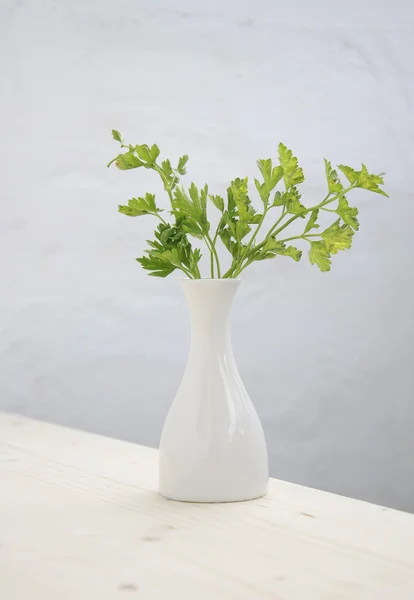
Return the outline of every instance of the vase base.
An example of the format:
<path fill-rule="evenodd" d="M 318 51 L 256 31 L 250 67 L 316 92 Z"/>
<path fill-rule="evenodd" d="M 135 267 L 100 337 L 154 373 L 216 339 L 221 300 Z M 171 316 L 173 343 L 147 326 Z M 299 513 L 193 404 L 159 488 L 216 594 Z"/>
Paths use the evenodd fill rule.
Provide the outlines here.
<path fill-rule="evenodd" d="M 187 503 L 201 503 L 205 504 L 228 503 L 245 502 L 255 500 L 266 496 L 268 492 L 267 488 L 261 491 L 247 495 L 231 497 L 221 496 L 201 497 L 196 495 L 192 496 L 190 495 L 170 494 L 160 491 L 159 495 L 168 500 Z"/>

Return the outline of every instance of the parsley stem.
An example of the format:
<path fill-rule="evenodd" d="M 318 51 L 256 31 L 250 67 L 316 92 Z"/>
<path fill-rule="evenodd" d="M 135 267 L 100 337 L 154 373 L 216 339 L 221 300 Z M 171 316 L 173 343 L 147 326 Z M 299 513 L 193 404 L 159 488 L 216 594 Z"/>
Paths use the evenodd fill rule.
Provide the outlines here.
<path fill-rule="evenodd" d="M 213 267 L 214 265 L 213 258 L 216 261 L 217 273 L 218 278 L 221 278 L 220 264 L 218 255 L 215 247 L 215 243 L 211 238 L 208 232 L 207 232 L 205 236 L 206 244 L 208 245 L 211 255 L 211 268 L 212 278 L 214 278 L 214 271 Z M 216 235 L 215 238 L 216 240 Z"/>
<path fill-rule="evenodd" d="M 210 266 L 211 278 L 215 279 L 214 268 L 214 255 L 210 248 Z"/>
<path fill-rule="evenodd" d="M 331 193 L 328 193 L 324 199 L 319 205 L 311 207 L 302 212 L 291 217 L 287 222 L 278 229 L 274 230 L 278 223 L 273 226 L 269 232 L 267 237 L 270 236 L 276 237 L 278 233 L 279 233 L 284 229 L 291 223 L 298 218 L 303 216 L 312 211 L 320 208 L 324 205 L 329 203 L 336 199 L 337 195 L 332 199 L 328 200 Z"/>
<path fill-rule="evenodd" d="M 251 247 L 252 243 L 256 237 L 259 230 L 269 209 L 270 208 L 266 208 L 256 230 L 248 244 L 246 249 L 244 253 L 244 257 L 242 257 L 242 260 L 235 273 L 234 276 L 235 277 L 244 269 L 247 264 L 251 264 L 251 261 L 246 264 L 246 265 L 242 267 L 243 261 L 247 258 L 248 252 Z M 284 205 L 280 216 L 276 222 L 272 227 L 275 227 L 282 221 L 286 214 L 286 208 Z M 270 236 L 270 232 L 266 235 L 265 239 Z"/>
<path fill-rule="evenodd" d="M 193 273 L 188 269 L 181 265 L 180 267 L 176 267 L 178 268 L 182 271 L 191 279 L 195 279 L 197 277 L 194 277 Z"/>
<path fill-rule="evenodd" d="M 158 164 L 154 163 L 154 169 L 159 175 L 162 181 L 163 181 L 164 187 L 169 197 L 171 203 L 171 207 L 173 204 L 173 196 L 171 191 L 171 187 L 168 183 L 167 179 L 166 179 L 164 174 Z"/>
<path fill-rule="evenodd" d="M 320 234 L 304 234 L 300 235 L 294 236 L 280 240 L 278 240 L 278 242 L 283 243 L 294 240 L 299 239 L 305 239 L 305 240 L 310 237 L 320 237 Z"/>
<path fill-rule="evenodd" d="M 204 236 L 203 238 L 208 250 L 210 254 L 210 274 L 211 278 L 214 278 L 214 256 L 212 251 L 211 246 L 207 237 L 208 236 Z"/>
<path fill-rule="evenodd" d="M 272 227 L 273 228 L 277 227 L 277 226 L 283 219 L 286 215 L 287 214 L 286 207 L 287 206 L 283 206 L 282 212 L 279 218 Z M 268 237 L 270 233 L 271 232 L 269 232 L 266 237 Z"/>
<path fill-rule="evenodd" d="M 240 265 L 236 270 L 234 273 L 232 273 L 231 277 L 235 278 L 241 274 L 241 272 L 255 260 L 253 257 L 250 257 L 247 261 L 243 266 Z"/>
<path fill-rule="evenodd" d="M 232 274 L 235 269 L 237 265 L 234 256 L 232 262 L 232 263 L 229 269 L 224 273 L 223 278 L 223 279 L 232 278 Z"/>
<path fill-rule="evenodd" d="M 269 210 L 266 206 L 258 224 L 257 225 L 256 229 L 249 241 L 242 255 L 241 260 L 243 261 L 244 258 L 248 253 L 260 229 L 263 224 L 265 218 L 268 211 Z"/>
<path fill-rule="evenodd" d="M 156 211 L 155 215 L 159 218 L 162 223 L 167 226 L 168 225 L 167 223 L 159 213 L 160 212 Z"/>
<path fill-rule="evenodd" d="M 233 276 L 234 278 L 238 275 L 239 270 L 248 254 L 257 235 L 260 229 L 263 224 L 265 218 L 268 211 L 268 207 L 266 206 L 254 232 L 243 252 L 240 257 L 240 252 L 241 242 L 238 246 L 238 253 L 236 261 L 235 270 Z M 231 273 L 234 269 L 234 266 L 231 270 Z"/>

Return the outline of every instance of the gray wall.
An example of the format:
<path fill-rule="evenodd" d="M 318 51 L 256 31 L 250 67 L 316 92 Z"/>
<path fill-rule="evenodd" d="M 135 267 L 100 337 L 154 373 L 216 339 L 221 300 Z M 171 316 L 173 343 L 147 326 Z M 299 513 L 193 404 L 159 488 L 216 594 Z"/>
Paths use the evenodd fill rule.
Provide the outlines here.
<path fill-rule="evenodd" d="M 132 142 L 157 142 L 167 157 L 189 152 L 191 178 L 219 193 L 233 176 L 255 175 L 255 159 L 274 155 L 281 139 L 296 151 L 307 175 L 303 199 L 310 204 L 326 195 L 322 157 L 354 166 L 365 161 L 373 172 L 385 171 L 390 200 L 367 193 L 355 193 L 362 223 L 351 250 L 335 257 L 331 274 L 322 274 L 305 259 L 299 265 L 288 259 L 263 262 L 247 271 L 233 311 L 234 344 L 240 370 L 263 421 L 269 445 L 272 476 L 404 509 L 414 510 L 413 302 L 414 298 L 412 232 L 414 209 L 412 174 L 414 159 L 413 95 L 414 10 L 408 1 L 311 2 L 177 1 L 94 0 L 13 2 L 3 0 L 0 9 L 1 140 L 0 297 L 0 408 L 151 445 L 157 445 L 163 419 L 180 380 L 189 344 L 188 319 L 177 277 L 159 280 L 146 276 L 135 262 L 154 226 L 150 219 L 128 219 L 116 213 L 117 204 L 144 191 L 163 192 L 150 173 L 109 171 L 104 166 L 117 150 L 109 131 L 118 127 Z"/>

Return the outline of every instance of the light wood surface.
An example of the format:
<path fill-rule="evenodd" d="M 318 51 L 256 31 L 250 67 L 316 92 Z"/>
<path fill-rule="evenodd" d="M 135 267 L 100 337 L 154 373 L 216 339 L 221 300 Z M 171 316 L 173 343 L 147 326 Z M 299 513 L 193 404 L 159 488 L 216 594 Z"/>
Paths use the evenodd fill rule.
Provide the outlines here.
<path fill-rule="evenodd" d="M 290 600 L 414 600 L 414 516 L 393 510 L 275 480 L 271 481 L 269 496 L 252 502 L 218 505 L 185 504 L 165 500 L 157 494 L 157 450 L 6 414 L 0 414 L 0 600 L 109 600 L 121 598 L 152 600 L 259 600 L 263 599 Z"/>

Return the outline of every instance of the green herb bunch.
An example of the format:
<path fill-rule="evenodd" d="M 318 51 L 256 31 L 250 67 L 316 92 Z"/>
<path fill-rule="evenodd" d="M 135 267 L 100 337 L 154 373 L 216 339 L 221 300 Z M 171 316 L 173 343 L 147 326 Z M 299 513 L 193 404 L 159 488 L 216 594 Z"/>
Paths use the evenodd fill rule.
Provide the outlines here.
<path fill-rule="evenodd" d="M 298 187 L 304 180 L 303 171 L 293 153 L 281 142 L 278 147 L 278 164 L 274 166 L 270 158 L 256 161 L 262 178 L 253 180 L 261 202 L 261 209 L 258 213 L 253 206 L 249 194 L 247 177 L 234 179 L 228 188 L 226 200 L 220 195 L 209 194 L 208 185 L 198 188 L 193 182 L 187 190 L 180 183 L 180 177 L 186 174 L 187 155 L 183 155 L 174 168 L 169 159 L 159 160 L 160 151 L 157 145 L 126 145 L 119 131 L 113 130 L 112 135 L 124 151 L 116 156 L 109 164 L 115 163 L 121 171 L 144 167 L 155 171 L 161 179 L 171 205 L 170 217 L 163 216 L 163 210 L 157 205 L 154 194 L 148 193 L 144 196 L 130 199 L 127 205 L 119 205 L 119 212 L 132 217 L 151 215 L 160 220 L 153 239 L 148 241 L 149 247 L 138 261 L 153 276 L 164 277 L 179 269 L 191 279 L 201 279 L 199 264 L 202 255 L 199 248 L 194 248 L 189 238 L 195 238 L 203 241 L 210 256 L 210 278 L 235 278 L 253 262 L 286 255 L 297 262 L 302 258 L 302 251 L 289 243 L 298 239 L 309 243 L 309 260 L 323 272 L 331 270 L 331 256 L 351 247 L 353 235 L 359 229 L 358 209 L 349 205 L 347 195 L 357 187 L 387 196 L 381 187 L 384 183 L 381 175 L 370 174 L 364 164 L 359 171 L 344 165 L 337 166 L 347 180 L 344 185 L 328 160 L 324 159 L 328 190 L 324 199 L 309 208 L 302 204 Z M 207 214 L 209 200 L 220 213 L 217 227 L 212 230 Z M 226 271 L 222 268 L 217 249 L 219 239 L 230 254 Z M 322 213 L 331 213 L 335 221 L 321 232 L 318 221 Z M 289 235 L 286 229 L 300 218 L 303 222 L 303 231 L 298 235 Z M 259 238 L 265 219 L 269 221 L 273 215 L 272 224 L 266 233 Z M 282 189 L 277 190 L 278 183 Z"/>

